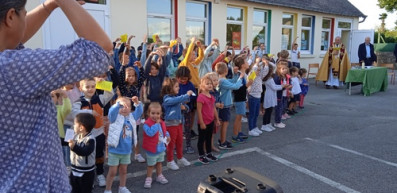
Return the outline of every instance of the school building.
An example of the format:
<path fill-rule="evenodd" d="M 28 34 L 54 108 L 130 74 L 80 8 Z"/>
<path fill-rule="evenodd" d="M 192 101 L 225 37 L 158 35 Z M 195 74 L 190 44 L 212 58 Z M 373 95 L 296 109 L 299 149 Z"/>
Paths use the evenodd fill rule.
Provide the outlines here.
<path fill-rule="evenodd" d="M 291 50 L 291 45 L 295 37 L 299 37 L 297 42 L 301 51 L 301 66 L 306 67 L 310 63 L 319 63 L 335 36 L 341 36 L 342 41 L 347 48 L 348 53 L 352 54 L 352 32 L 358 29 L 358 23 L 367 17 L 347 0 L 242 0 L 87 0 L 84 8 L 90 12 L 113 40 L 123 34 L 132 34 L 136 36 L 132 41 L 132 45 L 136 46 L 140 44 L 144 35 L 148 34 L 150 42 L 153 34 L 158 34 L 162 41 L 166 42 L 179 37 L 185 42 L 194 36 L 198 38 L 206 44 L 210 43 L 213 37 L 219 39 L 222 51 L 227 43 L 232 46 L 238 51 L 247 45 L 252 48 L 260 43 L 265 43 L 267 52 L 274 54 L 283 49 Z M 58 8 L 52 14 L 41 30 L 27 43 L 26 47 L 39 48 L 56 48 L 62 45 L 71 43 L 77 37 L 66 18 Z M 43 2 L 45 0 L 28 0 L 27 9 L 29 10 Z"/>

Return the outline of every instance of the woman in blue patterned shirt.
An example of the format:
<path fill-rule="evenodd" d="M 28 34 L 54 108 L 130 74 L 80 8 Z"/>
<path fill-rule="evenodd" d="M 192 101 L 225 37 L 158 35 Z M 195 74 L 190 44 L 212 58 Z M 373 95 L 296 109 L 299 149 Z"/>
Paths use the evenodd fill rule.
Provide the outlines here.
<path fill-rule="evenodd" d="M 112 50 L 112 44 L 106 34 L 90 15 L 74 0 L 48 0 L 28 13 L 25 8 L 26 0 L 0 0 L 0 85 L 1 89 L 0 98 L 0 139 L 0 192 L 70 192 L 71 190 L 62 158 L 62 154 L 57 129 L 56 113 L 55 108 L 51 101 L 50 95 L 51 91 L 64 85 L 103 73 L 107 70 L 110 58 L 107 54 Z M 29 40 L 39 29 L 51 13 L 51 12 L 59 6 L 68 18 L 80 39 L 68 46 L 62 46 L 58 49 L 47 50 L 43 49 L 25 49 L 22 44 Z"/>

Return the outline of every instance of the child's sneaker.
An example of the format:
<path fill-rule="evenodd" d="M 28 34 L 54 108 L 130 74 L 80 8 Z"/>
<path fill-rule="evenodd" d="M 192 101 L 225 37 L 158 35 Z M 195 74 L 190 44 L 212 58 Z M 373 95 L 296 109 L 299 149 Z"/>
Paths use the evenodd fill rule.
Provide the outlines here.
<path fill-rule="evenodd" d="M 245 140 L 241 138 L 238 136 L 236 137 L 232 137 L 232 142 L 235 143 L 245 143 Z"/>
<path fill-rule="evenodd" d="M 257 127 L 256 126 L 253 130 L 259 134 L 260 134 L 264 133 Z"/>
<path fill-rule="evenodd" d="M 98 186 L 101 187 L 105 187 L 106 185 L 106 180 L 104 175 L 102 174 L 100 175 L 98 175 L 97 178 Z"/>
<path fill-rule="evenodd" d="M 132 193 L 125 187 L 119 187 L 118 193 Z"/>
<path fill-rule="evenodd" d="M 273 132 L 276 128 L 271 125 L 273 124 L 267 124 L 267 128 L 268 126 Z"/>
<path fill-rule="evenodd" d="M 198 160 L 200 162 L 203 164 L 209 164 L 209 163 L 208 159 L 204 156 L 200 156 Z"/>
<path fill-rule="evenodd" d="M 231 144 L 226 141 L 224 142 L 226 143 L 224 143 L 220 145 L 219 144 L 219 149 L 232 149 L 232 148 Z"/>
<path fill-rule="evenodd" d="M 266 125 L 262 125 L 261 129 L 262 131 L 271 132 L 272 130 L 273 129 L 269 128 L 268 124 Z"/>
<path fill-rule="evenodd" d="M 252 131 L 251 129 L 248 133 L 249 135 L 255 137 L 257 137 L 261 134 L 257 133 L 254 129 Z"/>
<path fill-rule="evenodd" d="M 248 139 L 248 136 L 245 134 L 241 132 L 238 133 L 238 137 L 239 137 L 243 139 Z"/>
<path fill-rule="evenodd" d="M 211 161 L 216 161 L 219 159 L 217 158 L 216 157 L 211 154 L 213 153 L 208 153 L 206 156 L 207 159 Z"/>
<path fill-rule="evenodd" d="M 177 160 L 177 163 L 180 165 L 186 166 L 190 166 L 191 164 L 186 158 L 182 157 L 182 158 Z"/>
<path fill-rule="evenodd" d="M 163 176 L 165 175 L 161 174 L 156 178 L 156 181 L 162 184 L 167 184 L 168 182 L 168 180 Z"/>
<path fill-rule="evenodd" d="M 152 180 L 152 178 L 151 177 L 147 177 L 144 184 L 144 188 L 151 188 Z"/>
<path fill-rule="evenodd" d="M 242 117 L 242 118 L 241 122 L 244 123 L 248 122 L 248 119 L 246 117 Z"/>
<path fill-rule="evenodd" d="M 281 120 L 286 120 L 288 118 L 284 115 L 282 115 Z"/>
<path fill-rule="evenodd" d="M 275 123 L 274 126 L 278 128 L 285 128 L 286 125 L 284 123 L 280 122 L 281 123 Z"/>
<path fill-rule="evenodd" d="M 134 159 L 138 161 L 139 163 L 143 163 L 146 162 L 146 161 L 141 154 L 136 154 L 134 157 Z"/>
<path fill-rule="evenodd" d="M 167 167 L 172 170 L 179 170 L 179 168 L 177 164 L 176 164 L 174 160 L 170 161 L 172 162 L 167 162 Z"/>
<path fill-rule="evenodd" d="M 289 116 L 286 112 L 284 115 L 287 119 L 291 118 L 291 116 Z"/>
<path fill-rule="evenodd" d="M 190 146 L 187 146 L 186 149 L 185 149 L 187 154 L 191 154 L 195 153 L 194 149 Z"/>
<path fill-rule="evenodd" d="M 104 193 L 112 193 L 112 191 L 110 190 L 105 190 Z"/>

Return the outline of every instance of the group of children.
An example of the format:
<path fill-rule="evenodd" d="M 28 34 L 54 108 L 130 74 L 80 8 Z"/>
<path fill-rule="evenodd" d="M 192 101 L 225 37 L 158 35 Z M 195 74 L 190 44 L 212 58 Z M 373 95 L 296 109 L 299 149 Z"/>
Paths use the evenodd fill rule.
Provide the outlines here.
<path fill-rule="evenodd" d="M 119 193 L 126 193 L 130 192 L 126 187 L 127 166 L 131 163 L 131 154 L 134 149 L 134 159 L 147 164 L 147 174 L 144 184 L 144 188 L 151 188 L 153 168 L 157 174 L 156 181 L 162 184 L 169 183 L 162 173 L 162 164 L 166 155 L 167 167 L 173 170 L 178 170 L 180 166 L 189 166 L 190 162 L 182 156 L 184 152 L 192 154 L 196 151 L 191 142 L 195 134 L 193 125 L 196 121 L 198 134 L 197 149 L 199 162 L 206 164 L 219 160 L 212 152 L 218 152 L 222 149 L 232 149 L 232 143 L 228 141 L 227 132 L 232 109 L 236 110 L 231 139 L 233 143 L 244 143 L 249 136 L 257 137 L 264 131 L 269 132 L 286 126 L 281 120 L 286 119 L 296 112 L 296 107 L 303 108 L 303 101 L 308 89 L 306 70 L 295 67 L 288 59 L 288 51 L 284 50 L 280 52 L 277 63 L 266 54 L 257 55 L 254 48 L 252 55 L 248 47 L 244 48 L 240 54 L 236 55 L 233 48 L 226 47 L 222 54 L 219 50 L 219 41 L 216 39 L 207 47 L 193 37 L 185 51 L 179 38 L 163 45 L 157 36 L 154 43 L 148 45 L 146 36 L 136 51 L 130 44 L 132 36 L 122 45 L 117 38 L 114 44 L 114 64 L 109 67 L 109 71 L 100 76 L 82 80 L 78 83 L 53 91 L 51 95 L 57 108 L 58 128 L 64 152 L 65 164 L 71 169 L 70 178 L 73 192 L 91 192 L 96 172 L 98 186 L 106 186 L 105 193 L 111 192 L 112 184 L 118 170 L 120 178 Z M 108 90 L 95 89 L 102 80 L 112 82 L 112 88 Z M 248 133 L 242 132 L 242 121 L 249 109 L 248 120 Z M 74 138 L 65 142 L 65 132 L 72 127 L 74 131 Z M 263 113 L 263 123 L 261 128 L 257 128 L 257 117 Z M 139 153 L 140 147 L 138 141 L 141 137 L 146 159 Z M 104 175 L 104 165 L 106 157 L 109 168 L 106 179 Z M 271 125 L 271 115 L 275 107 L 275 122 Z M 139 127 L 143 123 L 143 133 L 139 134 Z M 214 144 L 217 133 L 219 133 L 219 140 Z M 175 163 L 174 156 L 175 149 L 177 159 Z M 227 50 L 232 48 L 233 54 Z M 182 147 L 185 139 L 185 148 Z"/>

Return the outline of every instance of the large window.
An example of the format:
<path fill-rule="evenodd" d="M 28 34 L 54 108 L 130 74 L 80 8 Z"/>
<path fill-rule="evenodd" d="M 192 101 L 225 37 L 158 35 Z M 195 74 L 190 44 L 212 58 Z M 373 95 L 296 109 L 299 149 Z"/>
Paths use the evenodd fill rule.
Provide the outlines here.
<path fill-rule="evenodd" d="M 148 42 L 154 42 L 153 37 L 155 36 L 153 35 L 158 35 L 160 39 L 164 42 L 168 42 L 172 39 L 173 25 L 173 17 L 172 0 L 147 0 L 147 11 L 148 17 L 147 15 L 148 29 Z"/>
<path fill-rule="evenodd" d="M 85 2 L 90 3 L 102 4 L 106 4 L 106 0 L 84 0 Z"/>
<path fill-rule="evenodd" d="M 253 47 L 258 46 L 262 43 L 266 44 L 267 29 L 268 11 L 264 10 L 259 10 L 255 9 L 254 12 L 253 19 L 254 23 L 252 31 L 253 32 L 252 36 L 253 38 L 252 43 Z"/>
<path fill-rule="evenodd" d="M 328 48 L 330 44 L 331 25 L 332 25 L 331 19 L 324 18 L 322 21 L 322 25 L 321 42 L 321 51 L 326 51 Z"/>
<path fill-rule="evenodd" d="M 226 32 L 227 44 L 237 50 L 241 50 L 243 33 L 243 23 L 244 19 L 243 17 L 244 13 L 243 12 L 243 8 L 233 7 L 228 7 L 227 10 L 227 21 Z"/>
<path fill-rule="evenodd" d="M 301 36 L 301 44 L 300 46 L 302 53 L 311 54 L 313 49 L 312 48 L 313 34 L 312 36 L 314 29 L 314 16 L 303 15 L 302 17 Z"/>
<path fill-rule="evenodd" d="M 282 42 L 281 49 L 284 50 L 291 50 L 292 38 L 293 38 L 294 30 L 294 14 L 284 13 L 282 19 Z"/>
<path fill-rule="evenodd" d="M 208 44 L 207 39 L 208 35 L 208 11 L 207 7 L 208 5 L 209 4 L 200 2 L 192 1 L 188 1 L 186 4 L 186 37 L 188 42 L 192 37 L 195 37 L 205 44 Z"/>

